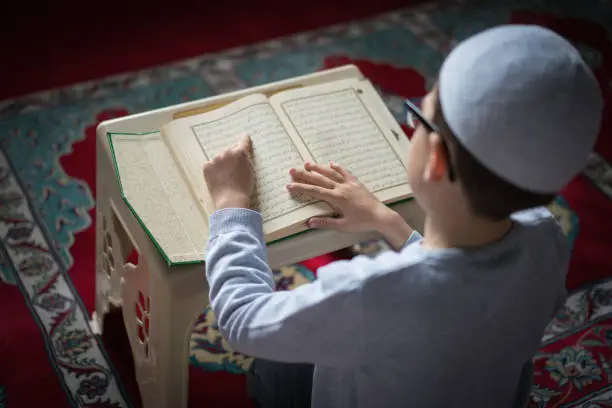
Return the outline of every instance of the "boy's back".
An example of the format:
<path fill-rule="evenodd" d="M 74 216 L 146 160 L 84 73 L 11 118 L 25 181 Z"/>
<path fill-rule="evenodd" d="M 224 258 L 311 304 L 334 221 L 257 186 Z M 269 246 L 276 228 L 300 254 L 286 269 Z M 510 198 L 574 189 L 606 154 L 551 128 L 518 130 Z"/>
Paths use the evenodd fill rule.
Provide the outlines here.
<path fill-rule="evenodd" d="M 500 241 L 475 249 L 432 249 L 421 247 L 421 237 L 415 232 L 400 253 L 388 252 L 372 259 L 365 257 L 333 263 L 319 270 L 317 281 L 288 292 L 269 293 L 269 277 L 258 271 L 265 256 L 264 249 L 253 242 L 263 242 L 259 214 L 229 209 L 215 213 L 210 220 L 221 229 L 213 228 L 209 256 L 213 264 L 223 257 L 226 271 L 216 276 L 209 271 L 213 307 L 220 312 L 218 322 L 227 340 L 242 352 L 275 361 L 316 363 L 312 392 L 312 408 L 363 407 L 438 407 L 453 406 L 504 407 L 525 393 L 531 382 L 523 370 L 539 347 L 544 329 L 565 298 L 564 284 L 568 255 L 562 231 L 550 213 L 544 208 L 515 213 L 511 230 Z M 253 273 L 247 278 L 236 276 L 231 264 Z M 246 307 L 239 307 L 256 296 L 261 299 Z"/>
<path fill-rule="evenodd" d="M 360 327 L 340 327 L 332 332 L 321 331 L 321 336 L 343 336 L 348 332 L 355 332 L 353 347 L 361 351 L 361 356 L 341 363 L 345 368 L 318 366 L 315 370 L 313 393 L 313 407 L 440 407 L 453 406 L 504 407 L 520 393 L 519 381 L 523 367 L 539 349 L 543 329 L 565 298 L 564 280 L 568 256 L 564 236 L 548 210 L 538 209 L 515 214 L 515 223 L 508 235 L 498 242 L 475 250 L 444 249 L 438 250 L 422 249 L 418 241 L 410 244 L 399 253 L 387 253 L 374 260 L 364 259 L 355 264 L 369 271 L 369 276 L 361 282 Z M 319 279 L 334 281 L 363 279 L 357 274 L 351 277 L 341 265 L 332 264 L 319 271 Z"/>
<path fill-rule="evenodd" d="M 309 219 L 312 228 L 332 228 L 346 232 L 377 231 L 397 250 L 372 259 L 363 257 L 334 263 L 319 270 L 319 279 L 288 292 L 276 292 L 267 262 L 261 215 L 247 209 L 254 184 L 249 138 L 213 159 L 204 169 L 206 182 L 218 210 L 211 216 L 206 268 L 212 306 L 222 333 L 234 349 L 259 358 L 288 363 L 314 363 L 316 372 L 290 377 L 296 366 L 277 366 L 276 374 L 264 376 L 257 359 L 250 379 L 260 379 L 261 394 L 253 398 L 264 407 L 307 407 L 322 408 L 387 407 L 506 407 L 523 405 L 530 385 L 530 365 L 548 322 L 565 298 L 564 281 L 569 256 L 561 230 L 545 206 L 584 165 L 597 137 L 603 106 L 597 82 L 574 46 L 553 32 L 533 26 L 507 26 L 488 30 L 463 42 L 445 59 L 435 88 L 423 99 L 422 111 L 407 100 L 407 124 L 415 129 L 408 152 L 407 179 L 426 215 L 423 239 L 340 164 L 305 164 L 303 169 L 290 169 L 289 191 L 327 202 L 342 216 Z"/>

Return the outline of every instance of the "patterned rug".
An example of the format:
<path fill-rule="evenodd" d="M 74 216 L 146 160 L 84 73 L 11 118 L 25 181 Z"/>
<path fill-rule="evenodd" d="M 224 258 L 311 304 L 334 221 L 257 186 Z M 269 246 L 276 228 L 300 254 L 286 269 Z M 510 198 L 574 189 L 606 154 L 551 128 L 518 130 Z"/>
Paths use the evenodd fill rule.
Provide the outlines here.
<path fill-rule="evenodd" d="M 457 41 L 483 28 L 508 22 L 537 23 L 551 27 L 574 42 L 594 70 L 607 100 L 604 127 L 587 169 L 566 188 L 552 206 L 572 245 L 572 258 L 567 284 L 573 291 L 564 308 L 547 329 L 540 354 L 535 358 L 536 372 L 531 401 L 532 407 L 612 407 L 612 280 L 612 259 L 608 254 L 612 244 L 609 216 L 612 212 L 612 23 L 612 12 L 604 0 L 585 3 L 537 1 L 490 1 L 400 10 L 373 18 L 236 49 L 135 73 L 79 85 L 0 103 L 0 407 L 63 406 L 127 407 L 140 405 L 122 325 L 113 326 L 102 338 L 93 334 L 88 324 L 95 300 L 93 211 L 95 200 L 95 127 L 99 121 L 353 62 L 376 84 L 393 114 L 401 121 L 403 98 L 420 98 L 431 85 L 447 50 Z M 244 388 L 244 372 L 250 365 L 249 357 L 233 352 L 218 334 L 213 313 L 207 308 L 195 323 L 190 354 L 190 405 L 219 407 L 250 406 Z M 316 268 L 340 255 L 332 254 L 275 271 L 278 290 L 289 290 L 316 278 Z M 373 254 L 386 248 L 382 242 L 361 245 L 356 251 Z"/>

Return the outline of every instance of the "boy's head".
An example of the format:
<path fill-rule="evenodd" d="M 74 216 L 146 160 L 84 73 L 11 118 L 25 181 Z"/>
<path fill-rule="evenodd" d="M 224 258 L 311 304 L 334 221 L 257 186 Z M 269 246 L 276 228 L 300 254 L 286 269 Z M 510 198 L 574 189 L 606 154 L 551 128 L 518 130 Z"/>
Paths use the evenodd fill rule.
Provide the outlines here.
<path fill-rule="evenodd" d="M 599 127 L 603 105 L 596 80 L 574 47 L 555 33 L 541 27 L 510 25 L 487 30 L 459 44 L 443 63 L 437 85 L 424 99 L 422 105 L 424 123 L 415 129 L 409 154 L 409 178 L 416 196 L 426 210 L 457 205 L 449 200 L 461 198 L 475 215 L 492 220 L 503 220 L 516 211 L 549 203 L 558 191 L 581 170 L 593 148 Z"/>

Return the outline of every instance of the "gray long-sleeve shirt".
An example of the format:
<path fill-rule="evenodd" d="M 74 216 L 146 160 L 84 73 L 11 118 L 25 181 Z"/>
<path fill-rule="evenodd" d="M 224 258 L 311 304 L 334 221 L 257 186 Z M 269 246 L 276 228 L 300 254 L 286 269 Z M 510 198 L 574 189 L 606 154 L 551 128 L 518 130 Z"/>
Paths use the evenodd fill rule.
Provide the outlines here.
<path fill-rule="evenodd" d="M 206 272 L 210 288 L 210 299 L 221 333 L 234 349 L 251 356 L 286 362 L 315 363 L 312 406 L 316 408 L 405 407 L 510 407 L 514 404 L 522 368 L 538 350 L 545 327 L 566 296 L 564 285 L 568 254 L 563 233 L 548 210 L 537 209 L 515 214 L 513 228 L 501 241 L 476 249 L 426 249 L 420 245 L 421 237 L 415 232 L 400 252 L 386 252 L 373 259 L 361 256 L 349 261 L 338 261 L 319 269 L 317 280 L 291 291 L 275 292 L 272 275 L 267 263 L 260 213 L 241 209 L 225 209 L 211 216 Z"/>

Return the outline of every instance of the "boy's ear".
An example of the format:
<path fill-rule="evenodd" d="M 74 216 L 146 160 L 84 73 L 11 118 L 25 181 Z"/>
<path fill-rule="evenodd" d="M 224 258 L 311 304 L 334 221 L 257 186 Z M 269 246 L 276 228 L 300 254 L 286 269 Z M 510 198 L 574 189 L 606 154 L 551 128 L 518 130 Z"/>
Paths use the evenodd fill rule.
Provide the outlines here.
<path fill-rule="evenodd" d="M 445 175 L 447 173 L 448 167 L 447 159 L 442 141 L 438 133 L 433 132 L 429 134 L 429 157 L 425 169 L 424 178 L 428 181 L 440 181 Z"/>

